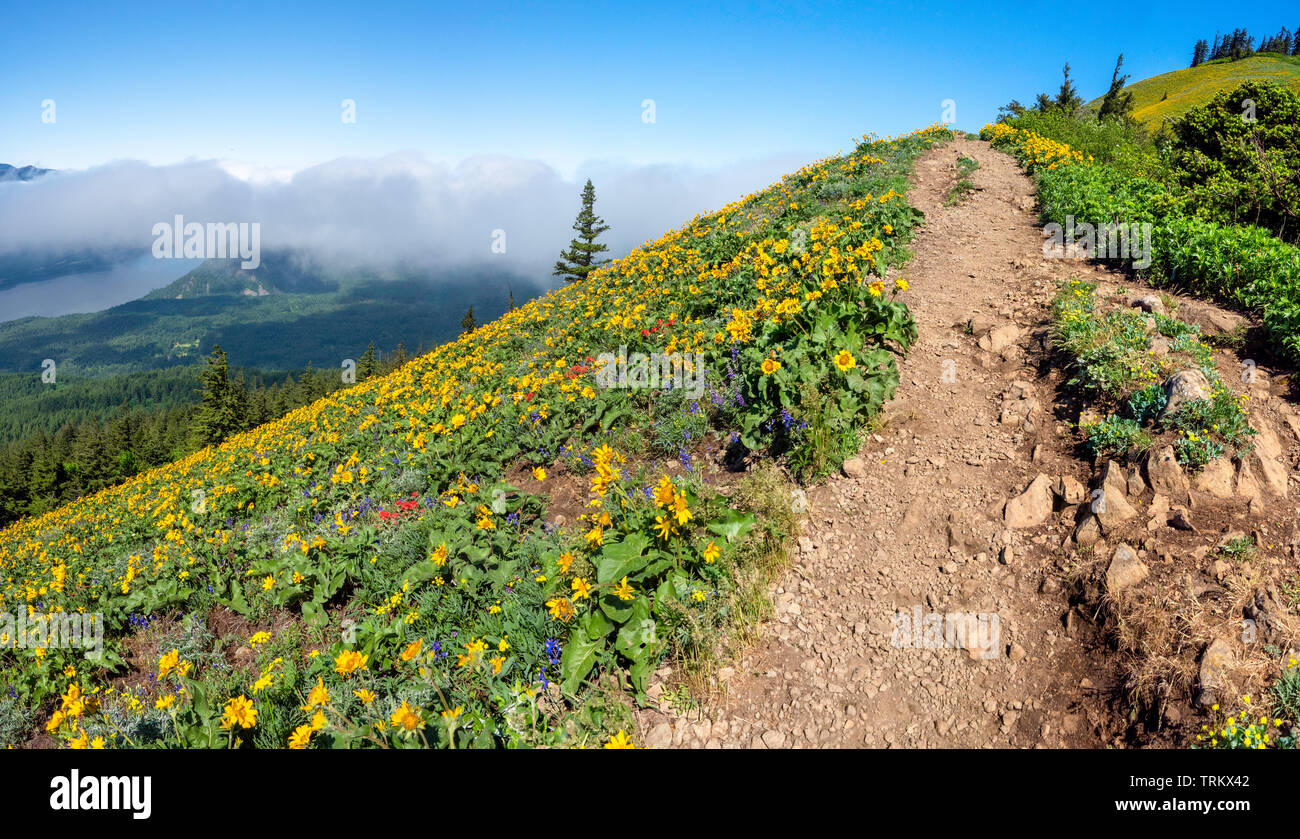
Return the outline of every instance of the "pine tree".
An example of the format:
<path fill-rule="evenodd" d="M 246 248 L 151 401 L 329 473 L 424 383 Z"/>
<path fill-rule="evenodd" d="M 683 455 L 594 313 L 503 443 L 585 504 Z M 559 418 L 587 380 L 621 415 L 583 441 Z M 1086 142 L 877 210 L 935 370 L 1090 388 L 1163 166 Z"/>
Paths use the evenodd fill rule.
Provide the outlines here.
<path fill-rule="evenodd" d="M 477 326 L 474 314 L 473 306 L 471 305 L 462 319 L 461 324 L 462 334 L 467 334 L 473 331 Z"/>
<path fill-rule="evenodd" d="M 1195 43 L 1191 67 L 1196 67 L 1203 63 L 1207 58 L 1209 47 L 1205 39 L 1200 39 Z"/>
<path fill-rule="evenodd" d="M 358 367 L 358 381 L 364 381 L 374 376 L 377 371 L 374 343 L 371 341 L 368 346 L 367 350 L 363 356 Z"/>
<path fill-rule="evenodd" d="M 230 391 L 231 411 L 236 419 L 235 431 L 242 431 L 257 425 L 252 415 L 252 407 L 244 375 L 241 371 L 232 383 Z"/>
<path fill-rule="evenodd" d="M 1070 67 L 1067 61 L 1063 69 L 1063 81 L 1053 105 L 1068 114 L 1072 114 L 1084 103 L 1070 77 Z"/>
<path fill-rule="evenodd" d="M 399 342 L 398 346 L 391 356 L 389 362 L 388 370 L 394 370 L 400 367 L 406 363 L 408 359 L 408 354 L 404 346 L 404 342 Z"/>
<path fill-rule="evenodd" d="M 1114 69 L 1110 86 L 1103 98 L 1098 113 L 1098 120 L 1114 119 L 1124 121 L 1129 119 L 1133 105 L 1132 101 L 1133 97 L 1132 92 L 1122 90 L 1129 76 L 1120 74 L 1124 57 L 1121 52 Z"/>
<path fill-rule="evenodd" d="M 571 242 L 568 249 L 561 252 L 561 259 L 556 262 L 553 275 L 564 277 L 566 281 L 573 282 L 584 280 L 593 269 L 610 260 L 595 260 L 596 255 L 608 250 L 607 245 L 596 243 L 596 237 L 610 229 L 594 212 L 595 193 L 592 181 L 588 179 L 581 195 L 581 208 L 572 227 L 578 234 Z"/>
<path fill-rule="evenodd" d="M 214 345 L 214 350 L 207 358 L 207 367 L 200 376 L 201 400 L 194 417 L 194 435 L 199 445 L 215 445 L 239 429 L 241 418 L 237 412 L 237 403 L 229 377 L 227 357 L 219 345 Z"/>

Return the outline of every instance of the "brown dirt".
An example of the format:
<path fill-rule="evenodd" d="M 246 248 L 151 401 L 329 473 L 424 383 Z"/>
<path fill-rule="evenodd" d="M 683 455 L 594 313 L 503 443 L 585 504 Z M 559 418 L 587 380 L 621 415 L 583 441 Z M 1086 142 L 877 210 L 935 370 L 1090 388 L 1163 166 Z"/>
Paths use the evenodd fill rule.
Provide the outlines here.
<path fill-rule="evenodd" d="M 1038 475 L 1070 476 L 1088 486 L 1095 465 L 1080 458 L 1071 423 L 1078 417 L 1047 339 L 1050 301 L 1060 281 L 1072 275 L 1134 290 L 1142 284 L 1095 262 L 1044 259 L 1032 183 L 1009 157 L 975 140 L 959 139 L 918 159 L 908 199 L 927 215 L 903 275 L 911 288 L 902 294 L 918 322 L 920 339 L 903 364 L 903 380 L 880 431 L 866 442 L 855 477 L 836 477 L 808 490 L 810 509 L 792 568 L 772 589 L 776 615 L 762 627 L 760 643 L 718 674 L 717 689 L 700 710 L 683 715 L 664 707 L 638 712 L 639 738 L 651 747 L 1096 747 L 1134 744 L 1135 673 L 1147 664 L 1115 641 L 1117 616 L 1157 624 L 1177 608 L 1188 627 L 1177 650 L 1160 648 L 1191 670 L 1207 638 L 1240 621 L 1239 596 L 1213 607 L 1163 603 L 1157 573 L 1140 608 L 1104 611 L 1080 598 L 1081 581 L 1098 577 L 1114 551 L 1080 552 L 1069 542 L 1077 508 L 1056 511 L 1040 526 L 1011 530 L 1003 521 L 1003 507 Z M 1000 630 L 996 657 L 980 658 L 961 649 L 899 649 L 891 643 L 895 614 L 918 606 L 926 613 L 997 613 Z M 976 192 L 958 206 L 944 207 L 960 155 L 977 159 Z M 976 314 L 990 326 L 1016 328 L 1007 347 L 995 353 L 965 326 Z M 1213 503 L 1198 510 L 1208 525 L 1234 521 L 1238 511 Z M 1276 534 L 1296 515 L 1289 505 L 1273 509 Z M 1232 380 L 1236 353 L 1224 352 L 1225 380 Z M 1175 570 L 1182 576 L 1201 574 L 1194 559 Z M 673 675 L 664 669 L 651 693 L 656 697 Z M 1141 554 L 1156 563 L 1157 544 L 1149 540 Z M 1127 540 L 1137 548 L 1145 532 Z"/>

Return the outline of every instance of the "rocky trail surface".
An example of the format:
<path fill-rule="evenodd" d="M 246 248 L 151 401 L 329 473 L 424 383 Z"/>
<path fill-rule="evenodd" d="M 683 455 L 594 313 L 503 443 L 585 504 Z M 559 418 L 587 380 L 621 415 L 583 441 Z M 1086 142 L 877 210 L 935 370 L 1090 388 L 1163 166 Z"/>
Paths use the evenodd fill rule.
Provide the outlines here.
<path fill-rule="evenodd" d="M 774 586 L 775 616 L 762 627 L 759 642 L 719 674 L 717 689 L 688 712 L 662 706 L 637 713 L 641 741 L 651 747 L 739 748 L 842 747 L 1097 747 L 1121 743 L 1126 724 L 1113 710 L 1124 688 L 1122 672 L 1101 631 L 1070 604 L 1072 524 L 1059 515 L 1062 500 L 1077 507 L 1093 473 L 1093 464 L 1080 458 L 1060 398 L 1062 372 L 1048 359 L 1050 303 L 1060 281 L 1072 275 L 1121 284 L 1125 275 L 1081 260 L 1044 259 L 1033 184 L 1013 159 L 974 139 L 958 139 L 918 159 L 908 200 L 927 216 L 902 275 L 911 287 L 901 295 L 918 322 L 919 340 L 902 363 L 902 385 L 858 457 L 846 461 L 843 473 L 811 488 L 793 565 Z M 899 633 L 898 615 L 950 615 L 997 616 L 996 631 L 961 648 L 926 645 L 918 630 L 913 647 Z M 962 156 L 976 159 L 975 192 L 953 207 L 945 204 Z"/>

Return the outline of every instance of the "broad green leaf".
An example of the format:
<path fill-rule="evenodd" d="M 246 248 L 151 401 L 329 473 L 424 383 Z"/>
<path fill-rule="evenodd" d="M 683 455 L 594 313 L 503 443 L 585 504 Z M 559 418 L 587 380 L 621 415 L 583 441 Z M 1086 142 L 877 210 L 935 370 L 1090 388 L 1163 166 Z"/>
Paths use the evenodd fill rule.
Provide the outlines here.
<path fill-rule="evenodd" d="M 644 553 L 651 543 L 650 538 L 640 533 L 632 533 L 619 542 L 608 544 L 602 548 L 601 556 L 596 560 L 597 582 L 603 584 L 620 580 L 624 576 L 633 575 L 651 561 L 651 556 Z"/>
<path fill-rule="evenodd" d="M 710 523 L 706 526 L 709 531 L 725 538 L 728 543 L 733 543 L 744 537 L 755 524 L 757 518 L 752 514 L 733 509 L 729 509 L 719 520 Z"/>

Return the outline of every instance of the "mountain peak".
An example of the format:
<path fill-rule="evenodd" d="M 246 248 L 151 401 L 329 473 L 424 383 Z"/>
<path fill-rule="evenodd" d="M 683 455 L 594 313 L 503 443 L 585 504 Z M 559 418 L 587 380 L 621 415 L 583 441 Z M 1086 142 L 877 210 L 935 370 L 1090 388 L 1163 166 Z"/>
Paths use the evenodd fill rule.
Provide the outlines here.
<path fill-rule="evenodd" d="M 0 182 L 11 181 L 30 181 L 54 170 L 40 168 L 32 166 L 15 167 L 9 164 L 0 163 Z"/>

